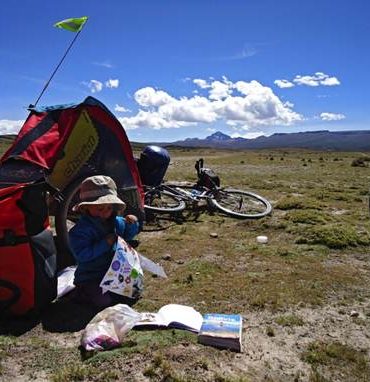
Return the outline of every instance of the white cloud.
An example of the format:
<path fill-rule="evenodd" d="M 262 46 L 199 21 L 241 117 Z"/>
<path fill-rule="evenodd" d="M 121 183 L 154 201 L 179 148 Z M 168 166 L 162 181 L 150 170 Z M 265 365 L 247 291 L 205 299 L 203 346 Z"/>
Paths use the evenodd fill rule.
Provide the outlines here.
<path fill-rule="evenodd" d="M 232 82 L 228 81 L 225 76 L 224 78 L 223 76 L 223 82 L 219 81 L 213 81 L 210 85 L 211 88 L 209 92 L 209 99 L 214 100 L 218 100 L 223 99 L 229 96 L 232 92 Z"/>
<path fill-rule="evenodd" d="M 87 84 L 87 85 L 92 93 L 96 93 L 101 91 L 103 88 L 103 83 L 97 80 L 90 80 Z"/>
<path fill-rule="evenodd" d="M 119 79 L 110 79 L 105 82 L 105 86 L 109 88 L 118 88 L 119 84 Z"/>
<path fill-rule="evenodd" d="M 340 81 L 335 77 L 328 77 L 323 80 L 320 81 L 321 84 L 325 86 L 331 86 L 340 85 Z"/>
<path fill-rule="evenodd" d="M 292 110 L 291 106 L 287 103 L 283 103 L 273 92 L 271 88 L 262 85 L 258 82 L 254 80 L 250 82 L 239 81 L 234 84 L 234 88 L 241 93 L 244 97 L 228 97 L 223 103 L 223 113 L 226 119 L 237 120 L 245 122 L 248 126 L 279 125 L 289 125 L 297 121 L 301 121 L 303 117 Z"/>
<path fill-rule="evenodd" d="M 320 114 L 320 118 L 325 121 L 335 121 L 342 120 L 346 118 L 344 114 L 336 113 L 324 112 Z"/>
<path fill-rule="evenodd" d="M 335 77 L 331 77 L 328 75 L 322 72 L 317 72 L 313 75 L 297 75 L 292 81 L 298 85 L 304 85 L 312 87 L 316 87 L 321 85 L 324 86 L 331 86 L 340 85 L 340 81 Z"/>
<path fill-rule="evenodd" d="M 3 135 L 14 134 L 18 134 L 19 131 L 24 123 L 24 120 L 9 120 L 3 119 L 5 120 L 0 120 L 0 134 Z"/>
<path fill-rule="evenodd" d="M 159 113 L 140 110 L 136 116 L 130 117 L 118 118 L 121 123 L 125 129 L 130 130 L 136 129 L 142 127 L 147 127 L 152 128 L 156 130 L 164 128 L 175 128 L 182 127 L 188 125 L 182 122 L 177 122 L 172 120 L 168 120 L 164 118 Z"/>
<path fill-rule="evenodd" d="M 289 107 L 292 108 L 294 107 L 294 103 L 290 102 L 291 101 L 286 101 L 284 104 Z"/>
<path fill-rule="evenodd" d="M 256 131 L 254 132 L 250 132 L 244 133 L 236 132 L 232 134 L 231 133 L 231 138 L 239 138 L 254 139 L 260 136 L 262 136 L 265 134 L 261 131 Z"/>
<path fill-rule="evenodd" d="M 173 120 L 178 122 L 193 123 L 210 123 L 214 122 L 218 119 L 218 115 L 213 109 L 213 103 L 209 99 L 195 95 L 191 98 L 174 99 L 170 102 L 159 107 L 158 112 L 165 118 L 169 120 Z"/>
<path fill-rule="evenodd" d="M 88 82 L 82 82 L 82 84 L 88 87 L 92 93 L 97 93 L 102 91 L 104 87 L 109 88 L 118 88 L 119 86 L 119 79 L 109 79 L 104 82 L 102 82 L 98 80 L 93 79 Z"/>
<path fill-rule="evenodd" d="M 141 106 L 148 107 L 158 107 L 162 105 L 170 103 L 174 100 L 169 94 L 163 91 L 158 91 L 151 87 L 145 87 L 135 92 L 134 97 L 135 101 Z"/>
<path fill-rule="evenodd" d="M 280 79 L 274 80 L 274 84 L 280 88 L 290 88 L 296 85 L 301 85 L 313 87 L 324 86 L 333 86 L 340 85 L 340 81 L 336 77 L 328 75 L 322 72 L 317 72 L 313 75 L 298 75 L 292 80 Z"/>
<path fill-rule="evenodd" d="M 298 85 L 304 85 L 312 87 L 316 87 L 319 86 L 319 82 L 315 77 L 311 76 L 305 76 L 297 75 L 294 80 L 292 81 Z"/>
<path fill-rule="evenodd" d="M 222 120 L 228 125 L 252 127 L 259 126 L 288 125 L 304 120 L 302 116 L 293 110 L 293 105 L 288 102 L 282 102 L 273 92 L 270 88 L 262 85 L 256 81 L 247 82 L 243 81 L 238 81 L 234 83 L 223 77 L 221 81 L 210 79 L 210 83 L 202 79 L 192 80 L 198 86 L 208 89 L 208 97 L 196 95 L 189 97 L 176 98 L 161 90 L 157 90 L 151 87 L 147 87 L 137 90 L 134 95 L 134 99 L 142 109 L 134 116 L 120 119 L 125 128 L 132 129 L 140 127 L 146 127 L 156 129 L 187 126 L 200 123 L 209 124 Z"/>
<path fill-rule="evenodd" d="M 114 110 L 118 112 L 129 112 L 131 111 L 123 106 L 116 104 Z"/>
<path fill-rule="evenodd" d="M 240 52 L 230 58 L 230 59 L 237 60 L 238 60 L 254 56 L 257 52 L 257 50 L 253 47 L 251 47 L 245 46 Z"/>
<path fill-rule="evenodd" d="M 232 93 L 232 82 L 231 82 L 224 76 L 223 75 L 222 81 L 212 80 L 214 81 L 208 82 L 203 79 L 194 79 L 193 82 L 195 84 L 202 89 L 210 89 L 209 92 L 209 99 L 214 100 L 222 99 L 227 97 L 228 96 Z"/>
<path fill-rule="evenodd" d="M 212 87 L 208 84 L 206 80 L 202 79 L 194 79 L 193 82 L 195 84 L 198 86 L 203 89 L 209 88 Z"/>
<path fill-rule="evenodd" d="M 248 44 L 245 45 L 245 46 L 234 54 L 226 56 L 222 56 L 214 57 L 213 59 L 217 61 L 225 61 L 242 60 L 253 56 L 258 53 L 255 47 Z"/>
<path fill-rule="evenodd" d="M 230 120 L 229 120 L 225 122 L 227 123 L 226 124 L 231 127 L 236 127 L 240 125 L 241 124 L 236 121 Z"/>
<path fill-rule="evenodd" d="M 105 61 L 101 62 L 95 62 L 92 64 L 99 66 L 107 68 L 110 68 L 108 69 L 115 67 L 109 62 L 111 61 Z"/>
<path fill-rule="evenodd" d="M 293 83 L 287 80 L 283 79 L 278 79 L 274 81 L 274 84 L 278 86 L 280 88 L 290 88 L 296 86 Z"/>

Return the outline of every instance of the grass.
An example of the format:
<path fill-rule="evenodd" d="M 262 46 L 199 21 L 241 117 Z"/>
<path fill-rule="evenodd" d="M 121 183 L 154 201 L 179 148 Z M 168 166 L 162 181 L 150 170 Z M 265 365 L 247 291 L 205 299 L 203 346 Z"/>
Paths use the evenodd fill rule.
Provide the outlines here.
<path fill-rule="evenodd" d="M 88 358 L 87 362 L 92 365 L 98 365 L 107 360 L 119 357 L 130 357 L 131 354 L 146 353 L 150 348 L 150 351 L 157 351 L 166 348 L 175 343 L 180 344 L 190 344 L 196 342 L 196 337 L 189 332 L 178 330 L 164 330 L 162 331 L 133 331 L 128 333 L 127 338 L 123 343 L 122 346 L 109 352 L 96 352 L 93 356 Z"/>
<path fill-rule="evenodd" d="M 57 382 L 82 381 L 86 379 L 95 375 L 96 373 L 96 369 L 85 365 L 82 365 L 78 363 L 76 363 L 66 366 L 64 366 L 53 374 L 50 381 Z M 105 380 L 104 378 L 99 380 Z"/>
<path fill-rule="evenodd" d="M 189 216 L 181 223 L 161 219 L 162 229 L 155 225 L 144 230 L 140 235 L 139 251 L 154 261 L 161 263 L 169 277 L 165 279 L 156 278 L 146 273 L 144 295 L 135 307 L 139 311 L 156 311 L 165 304 L 174 303 L 189 305 L 201 312 L 241 313 L 247 318 L 254 313 L 262 317 L 273 315 L 274 319 L 259 328 L 268 341 L 281 341 L 281 327 L 299 330 L 307 325 L 306 317 L 296 311 L 297 307 L 317 309 L 340 306 L 346 311 L 359 301 L 368 301 L 370 272 L 367 254 L 370 241 L 370 225 L 368 203 L 370 168 L 350 165 L 357 158 L 362 157 L 361 153 L 310 152 L 303 150 L 223 151 L 179 148 L 170 151 L 172 160 L 166 175 L 167 180 L 195 181 L 194 161 L 204 156 L 206 166 L 215 169 L 224 185 L 254 191 L 264 196 L 272 202 L 274 209 L 272 216 L 259 220 L 236 220 L 218 213 L 202 213 L 198 216 Z M 42 376 L 52 381 L 94 381 L 135 380 L 134 373 L 151 381 L 236 381 L 262 380 L 265 375 L 253 377 L 255 372 L 248 367 L 254 344 L 246 344 L 246 354 L 238 355 L 198 345 L 194 335 L 180 331 L 131 331 L 120 348 L 82 358 L 77 348 L 79 339 L 68 333 L 58 334 L 59 342 L 53 340 L 52 334 L 39 330 L 36 336 L 33 331 L 17 338 L 0 335 L 0 376 L 13 377 L 8 361 L 15 362 L 26 377 L 35 379 Z M 312 342 L 299 357 L 310 369 L 309 381 L 329 381 L 338 378 L 338 370 L 351 380 L 350 373 L 362 380 L 368 371 L 368 364 L 364 353 L 355 349 L 352 343 L 334 343 Z M 256 237 L 260 235 L 268 236 L 268 244 L 257 244 Z M 368 321 L 361 320 L 361 330 L 369 330 Z M 62 346 L 61 339 L 70 338 L 71 346 Z M 282 375 L 281 380 L 290 380 L 291 376 Z"/>
<path fill-rule="evenodd" d="M 275 322 L 280 325 L 286 327 L 301 326 L 304 324 L 304 320 L 300 317 L 294 314 L 289 314 L 285 315 L 279 316 L 275 318 Z"/>
<path fill-rule="evenodd" d="M 320 203 L 306 198 L 294 196 L 287 196 L 278 201 L 275 207 L 276 209 L 285 210 L 298 210 L 315 209 L 320 210 L 321 208 Z M 312 214 L 316 213 L 313 210 Z"/>
<path fill-rule="evenodd" d="M 370 374 L 370 364 L 365 351 L 359 351 L 348 345 L 337 342 L 326 343 L 324 342 L 312 342 L 302 354 L 302 359 L 313 366 L 313 374 L 311 378 L 320 376 L 318 369 L 319 367 L 327 373 L 330 372 L 335 375 L 341 375 L 342 380 L 353 381 L 367 381 Z"/>
<path fill-rule="evenodd" d="M 11 346 L 16 344 L 17 341 L 16 338 L 9 336 L 0 336 L 0 378 L 4 372 L 4 368 L 3 364 L 8 356 L 11 355 L 9 351 Z"/>

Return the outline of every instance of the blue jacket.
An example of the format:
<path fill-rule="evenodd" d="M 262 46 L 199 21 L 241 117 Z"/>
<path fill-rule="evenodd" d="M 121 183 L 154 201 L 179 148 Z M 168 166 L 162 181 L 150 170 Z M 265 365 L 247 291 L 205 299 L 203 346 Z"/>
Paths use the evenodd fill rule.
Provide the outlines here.
<path fill-rule="evenodd" d="M 130 224 L 126 222 L 124 218 L 119 216 L 112 220 L 110 225 L 104 224 L 100 218 L 87 215 L 83 215 L 73 228 L 69 232 L 70 245 L 77 263 L 74 282 L 77 285 L 84 282 L 91 281 L 100 282 L 104 276 L 110 265 L 115 249 L 116 245 L 110 246 L 105 239 L 107 235 L 114 232 L 128 242 L 138 233 L 139 227 L 138 223 Z"/>

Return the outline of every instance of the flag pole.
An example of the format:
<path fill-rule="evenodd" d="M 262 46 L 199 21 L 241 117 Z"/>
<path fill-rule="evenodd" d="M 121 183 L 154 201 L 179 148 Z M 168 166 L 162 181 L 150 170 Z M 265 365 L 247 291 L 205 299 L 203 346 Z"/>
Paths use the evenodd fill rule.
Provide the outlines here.
<path fill-rule="evenodd" d="M 30 105 L 30 107 L 35 107 L 42 96 L 46 90 L 50 83 L 52 79 L 63 62 L 68 53 L 69 52 L 80 33 L 82 31 L 79 31 L 74 37 L 72 41 L 68 47 L 66 51 L 54 70 L 50 77 L 46 83 L 39 96 L 34 104 L 35 105 Z"/>
<path fill-rule="evenodd" d="M 32 103 L 29 107 L 31 108 L 36 106 L 38 102 L 46 90 L 54 76 L 63 62 L 79 35 L 82 30 L 82 28 L 86 22 L 89 17 L 85 16 L 80 18 L 75 18 L 63 20 L 53 25 L 59 28 L 68 30 L 73 32 L 77 32 L 75 36 L 72 40 L 66 51 L 49 78 L 33 106 Z"/>

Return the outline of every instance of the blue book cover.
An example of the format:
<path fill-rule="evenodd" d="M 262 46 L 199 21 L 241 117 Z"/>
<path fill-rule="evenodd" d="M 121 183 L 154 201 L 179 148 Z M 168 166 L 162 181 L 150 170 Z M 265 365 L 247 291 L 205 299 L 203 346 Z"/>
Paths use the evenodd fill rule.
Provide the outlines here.
<path fill-rule="evenodd" d="M 227 348 L 234 350 L 241 351 L 242 316 L 238 314 L 225 314 L 211 313 L 209 314 L 204 314 L 203 321 L 199 334 L 198 341 L 203 344 Z"/>

